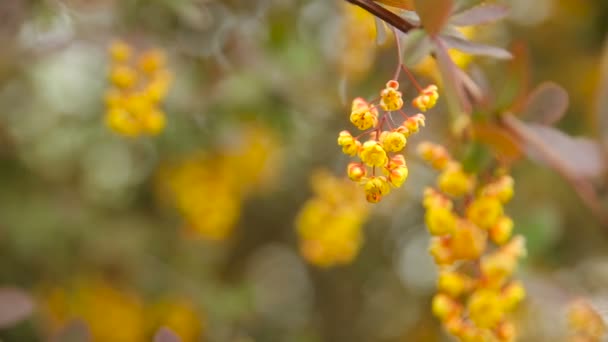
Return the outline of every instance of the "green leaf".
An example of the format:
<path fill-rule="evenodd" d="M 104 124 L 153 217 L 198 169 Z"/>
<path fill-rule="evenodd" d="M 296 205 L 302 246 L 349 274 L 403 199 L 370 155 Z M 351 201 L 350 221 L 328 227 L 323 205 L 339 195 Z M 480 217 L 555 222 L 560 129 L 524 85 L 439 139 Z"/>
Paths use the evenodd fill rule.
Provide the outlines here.
<path fill-rule="evenodd" d="M 415 29 L 403 36 L 401 43 L 403 51 L 403 62 L 406 66 L 413 67 L 419 63 L 432 52 L 433 46 L 431 39 L 423 29 Z"/>

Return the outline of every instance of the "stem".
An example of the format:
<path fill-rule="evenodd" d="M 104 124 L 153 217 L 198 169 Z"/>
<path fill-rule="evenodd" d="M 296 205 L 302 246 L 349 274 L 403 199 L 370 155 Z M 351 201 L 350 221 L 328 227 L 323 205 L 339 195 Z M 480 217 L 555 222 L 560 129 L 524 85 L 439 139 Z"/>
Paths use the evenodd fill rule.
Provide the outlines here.
<path fill-rule="evenodd" d="M 396 70 L 394 74 L 393 80 L 398 80 L 402 65 L 402 54 L 401 43 L 396 29 L 393 26 L 392 30 L 395 38 L 396 46 L 398 54 L 398 61 Z"/>
<path fill-rule="evenodd" d="M 419 93 L 421 93 L 423 89 L 422 88 L 418 83 L 417 81 L 411 72 L 404 64 L 400 64 L 401 67 L 404 71 Z"/>
<path fill-rule="evenodd" d="M 350 3 L 360 7 L 382 20 L 391 25 L 395 28 L 404 33 L 407 33 L 411 30 L 417 28 L 417 27 L 409 23 L 399 16 L 383 7 L 371 0 L 344 0 Z"/>

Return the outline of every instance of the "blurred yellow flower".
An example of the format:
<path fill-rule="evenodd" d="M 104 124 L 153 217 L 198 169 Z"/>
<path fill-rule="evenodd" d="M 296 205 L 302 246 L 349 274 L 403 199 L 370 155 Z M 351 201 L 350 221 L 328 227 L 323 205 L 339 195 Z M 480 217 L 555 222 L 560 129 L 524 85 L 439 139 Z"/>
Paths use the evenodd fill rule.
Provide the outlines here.
<path fill-rule="evenodd" d="M 230 236 L 240 216 L 241 204 L 244 199 L 252 190 L 269 187 L 276 176 L 279 153 L 279 144 L 273 134 L 261 127 L 248 127 L 239 134 L 240 143 L 212 153 L 199 152 L 175 163 L 166 163 L 161 166 L 157 176 L 158 196 L 172 204 L 182 215 L 193 233 L 197 236 L 210 240 L 223 240 Z"/>

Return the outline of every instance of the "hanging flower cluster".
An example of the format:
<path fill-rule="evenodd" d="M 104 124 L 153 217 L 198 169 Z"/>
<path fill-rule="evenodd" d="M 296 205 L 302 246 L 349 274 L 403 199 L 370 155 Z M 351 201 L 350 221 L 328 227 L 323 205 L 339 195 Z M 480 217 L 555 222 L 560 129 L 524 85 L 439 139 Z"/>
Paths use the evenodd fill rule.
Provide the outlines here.
<path fill-rule="evenodd" d="M 142 135 L 156 135 L 163 131 L 166 123 L 165 115 L 160 107 L 168 91 L 172 77 L 166 66 L 165 56 L 163 52 L 155 49 L 144 52 L 134 61 L 132 49 L 128 44 L 118 41 L 110 46 L 109 51 L 112 62 L 109 73 L 110 86 L 105 95 L 106 108 L 105 121 L 109 128 L 119 134 L 132 137 Z"/>
<path fill-rule="evenodd" d="M 525 255 L 525 242 L 522 236 L 512 237 L 513 221 L 504 213 L 503 206 L 513 195 L 513 179 L 507 174 L 497 174 L 492 180 L 482 182 L 475 176 L 464 171 L 461 164 L 453 160 L 444 147 L 428 143 L 420 143 L 418 151 L 422 158 L 441 173 L 438 178 L 437 189 L 428 188 L 425 192 L 423 202 L 426 224 L 432 238 L 429 250 L 439 268 L 438 293 L 433 299 L 432 310 L 442 322 L 447 331 L 462 341 L 515 341 L 516 330 L 508 315 L 526 295 L 521 283 L 511 278 L 517 267 L 519 259 Z"/>
<path fill-rule="evenodd" d="M 323 267 L 329 267 L 349 263 L 356 257 L 363 241 L 362 227 L 369 215 L 369 208 L 366 202 L 360 197 L 356 196 L 357 188 L 354 184 L 346 180 L 333 177 L 327 171 L 317 171 L 312 176 L 311 181 L 315 196 L 305 203 L 299 213 L 295 223 L 300 242 L 300 250 L 305 259 L 312 264 Z"/>
<path fill-rule="evenodd" d="M 353 162 L 348 165 L 347 172 L 349 178 L 363 186 L 367 201 L 377 203 L 394 188 L 400 188 L 408 176 L 408 169 L 402 152 L 410 135 L 417 133 L 425 124 L 425 116 L 419 113 L 409 117 L 403 110 L 404 102 L 399 87 L 399 83 L 395 80 L 389 80 L 380 94 L 378 101 L 368 102 L 360 97 L 353 100 L 350 117 L 351 123 L 364 133 L 354 137 L 349 131 L 341 131 L 337 141 L 346 155 L 359 157 L 360 162 Z M 412 105 L 422 111 L 426 111 L 434 106 L 438 98 L 437 86 L 432 85 L 420 90 L 419 96 L 412 101 Z M 399 113 L 403 120 L 398 126 L 394 121 L 392 113 Z M 367 139 L 363 143 L 358 139 L 367 135 Z"/>

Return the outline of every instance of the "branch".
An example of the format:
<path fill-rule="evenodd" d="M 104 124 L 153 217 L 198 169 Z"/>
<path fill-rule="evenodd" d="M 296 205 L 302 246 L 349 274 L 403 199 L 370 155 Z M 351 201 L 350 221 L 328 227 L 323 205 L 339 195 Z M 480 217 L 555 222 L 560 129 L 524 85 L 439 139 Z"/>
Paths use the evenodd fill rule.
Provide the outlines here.
<path fill-rule="evenodd" d="M 392 12 L 376 3 L 372 0 L 344 0 L 350 3 L 360 7 L 382 20 L 391 25 L 403 33 L 407 33 L 411 30 L 417 28 L 415 25 L 413 25 L 406 21 L 398 15 Z"/>

